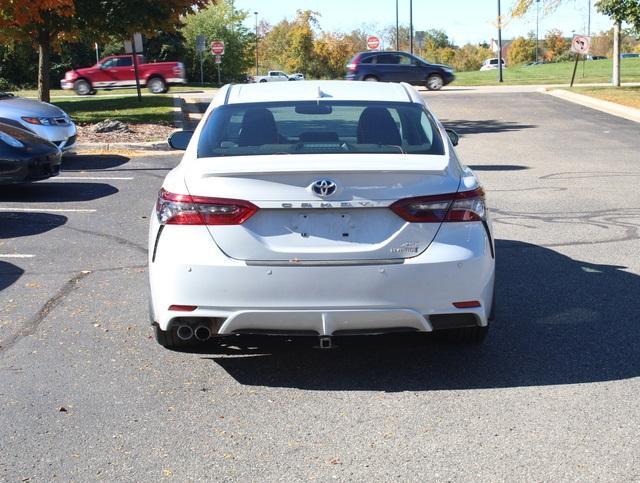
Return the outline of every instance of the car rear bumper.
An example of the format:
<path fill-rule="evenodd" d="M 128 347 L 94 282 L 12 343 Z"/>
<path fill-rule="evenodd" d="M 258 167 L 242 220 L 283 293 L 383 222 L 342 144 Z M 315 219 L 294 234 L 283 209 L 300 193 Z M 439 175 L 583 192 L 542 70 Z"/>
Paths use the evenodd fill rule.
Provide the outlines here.
<path fill-rule="evenodd" d="M 334 335 L 389 332 L 395 330 L 431 331 L 448 316 L 465 318 L 473 325 L 486 326 L 492 303 L 494 277 L 493 248 L 483 225 L 479 223 L 460 223 L 443 225 L 436 238 L 423 254 L 398 263 L 378 262 L 348 265 L 249 265 L 245 262 L 228 258 L 216 247 L 204 227 L 166 226 L 158 239 L 155 219 L 151 228 L 149 272 L 151 289 L 152 318 L 163 331 L 192 319 L 207 320 L 217 335 L 243 333 L 309 335 Z M 480 301 L 480 307 L 459 309 L 453 306 L 453 301 Z M 196 306 L 195 310 L 188 312 L 169 310 L 172 305 Z"/>

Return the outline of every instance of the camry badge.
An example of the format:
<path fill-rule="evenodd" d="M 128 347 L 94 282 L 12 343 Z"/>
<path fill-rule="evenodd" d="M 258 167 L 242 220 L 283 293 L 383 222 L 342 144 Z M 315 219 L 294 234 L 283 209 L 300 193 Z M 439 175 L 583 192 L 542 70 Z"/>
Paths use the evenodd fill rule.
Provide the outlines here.
<path fill-rule="evenodd" d="M 335 182 L 327 178 L 323 178 L 316 181 L 311 185 L 311 189 L 316 195 L 324 197 L 332 195 L 336 192 L 337 186 Z"/>

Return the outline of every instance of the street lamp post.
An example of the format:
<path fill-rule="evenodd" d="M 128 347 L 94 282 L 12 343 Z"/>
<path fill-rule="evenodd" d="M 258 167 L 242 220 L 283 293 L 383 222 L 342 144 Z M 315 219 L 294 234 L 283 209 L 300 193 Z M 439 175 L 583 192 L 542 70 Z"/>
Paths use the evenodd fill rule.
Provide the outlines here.
<path fill-rule="evenodd" d="M 501 0 L 498 0 L 497 4 L 498 8 L 498 55 L 499 77 L 499 82 L 502 83 L 503 81 L 503 76 L 502 53 L 502 48 L 501 25 Z"/>
<path fill-rule="evenodd" d="M 412 9 L 413 4 L 413 0 L 410 0 L 410 53 L 413 54 L 414 52 L 413 27 L 413 7 Z"/>
<path fill-rule="evenodd" d="M 260 76 L 259 75 L 258 50 L 258 12 L 256 11 L 254 12 L 255 18 L 255 35 L 256 39 L 255 48 L 255 61 L 256 77 Z"/>
<path fill-rule="evenodd" d="M 396 39 L 395 46 L 396 50 L 399 50 L 399 15 L 398 4 L 398 0 L 396 0 Z"/>
<path fill-rule="evenodd" d="M 536 39 L 535 56 L 536 64 L 539 60 L 539 6 L 540 0 L 536 0 Z"/>

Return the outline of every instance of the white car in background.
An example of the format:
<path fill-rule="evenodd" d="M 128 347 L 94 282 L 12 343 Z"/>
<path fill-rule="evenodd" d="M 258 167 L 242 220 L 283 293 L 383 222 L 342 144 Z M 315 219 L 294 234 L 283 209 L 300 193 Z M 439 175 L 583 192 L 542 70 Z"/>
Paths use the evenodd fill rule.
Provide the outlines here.
<path fill-rule="evenodd" d="M 294 73 L 290 75 L 289 76 L 289 80 L 305 80 L 304 74 L 300 73 Z"/>
<path fill-rule="evenodd" d="M 256 83 L 277 82 L 294 80 L 296 79 L 291 79 L 288 75 L 281 71 L 270 71 L 264 76 L 255 76 L 252 81 Z"/>
<path fill-rule="evenodd" d="M 484 71 L 498 69 L 498 58 L 489 58 L 491 59 L 486 59 L 483 63 L 480 69 L 480 71 Z M 506 64 L 504 59 L 502 59 L 502 69 L 506 68 Z"/>
<path fill-rule="evenodd" d="M 71 118 L 61 109 L 51 104 L 16 96 L 10 93 L 0 92 L 0 118 L 11 121 L 13 125 L 30 131 L 40 137 L 52 142 L 64 152 L 72 150 L 76 147 L 77 129 Z"/>
<path fill-rule="evenodd" d="M 186 149 L 182 162 L 168 174 L 159 193 L 150 222 L 149 239 L 150 314 L 159 344 L 174 347 L 245 334 L 319 337 L 321 347 L 331 347 L 332 336 L 439 331 L 458 340 L 479 341 L 485 336 L 493 306 L 495 254 L 493 237 L 483 189 L 472 171 L 460 163 L 454 149 L 458 135 L 446 131 L 420 96 L 409 84 L 332 81 L 308 81 L 293 84 L 227 85 L 218 92 L 195 132 L 175 132 L 169 140 L 173 148 Z"/>

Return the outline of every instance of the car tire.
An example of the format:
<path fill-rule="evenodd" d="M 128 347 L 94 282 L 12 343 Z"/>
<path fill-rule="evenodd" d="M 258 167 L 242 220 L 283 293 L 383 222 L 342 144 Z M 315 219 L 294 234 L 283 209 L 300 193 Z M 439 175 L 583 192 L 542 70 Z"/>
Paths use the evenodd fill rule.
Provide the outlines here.
<path fill-rule="evenodd" d="M 363 80 L 365 81 L 372 82 L 378 82 L 379 80 L 378 78 L 372 75 L 368 75 L 370 76 L 366 76 Z"/>
<path fill-rule="evenodd" d="M 489 330 L 489 325 L 483 326 L 467 327 L 455 329 L 447 329 L 436 331 L 435 335 L 438 340 L 450 343 L 477 344 L 483 342 L 487 335 Z"/>
<path fill-rule="evenodd" d="M 147 82 L 147 87 L 150 92 L 154 94 L 159 94 L 166 93 L 168 90 L 165 80 L 158 76 L 150 78 Z"/>
<path fill-rule="evenodd" d="M 73 88 L 74 92 L 78 95 L 90 95 L 93 90 L 92 86 L 87 80 L 83 79 L 79 79 L 74 82 Z"/>
<path fill-rule="evenodd" d="M 261 83 L 266 83 L 267 82 L 266 79 L 262 79 L 258 82 Z"/>
<path fill-rule="evenodd" d="M 439 90 L 443 87 L 444 83 L 443 77 L 438 74 L 432 74 L 427 78 L 426 82 L 426 86 L 428 90 Z"/>

